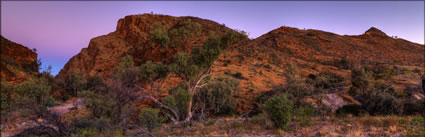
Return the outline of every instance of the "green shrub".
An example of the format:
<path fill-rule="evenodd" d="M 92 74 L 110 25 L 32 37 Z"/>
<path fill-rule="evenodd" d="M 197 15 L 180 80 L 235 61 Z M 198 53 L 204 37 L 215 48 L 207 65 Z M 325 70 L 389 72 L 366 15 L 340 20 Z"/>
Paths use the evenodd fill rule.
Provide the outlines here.
<path fill-rule="evenodd" d="M 238 72 L 234 73 L 233 72 L 232 76 L 239 79 L 244 79 L 244 76 L 243 78 L 242 73 Z"/>
<path fill-rule="evenodd" d="M 71 73 L 66 76 L 64 80 L 65 91 L 66 91 L 72 95 L 72 96 L 76 96 L 80 90 L 84 89 L 84 82 L 82 73 Z"/>
<path fill-rule="evenodd" d="M 168 35 L 168 32 L 169 26 L 160 22 L 155 22 L 157 23 L 152 24 L 150 28 L 149 36 L 149 40 L 155 43 L 156 43 L 160 44 L 161 48 L 168 48 L 168 45 L 170 41 L 170 39 Z"/>
<path fill-rule="evenodd" d="M 290 99 L 299 100 L 307 96 L 310 96 L 314 94 L 314 88 L 312 86 L 299 82 L 297 82 L 286 86 L 285 92 L 287 93 Z"/>
<path fill-rule="evenodd" d="M 94 91 L 98 93 L 104 93 L 108 90 L 107 89 L 106 85 L 102 77 L 98 76 L 99 75 L 96 75 L 92 76 L 88 78 L 86 83 L 85 84 L 85 89 L 87 90 Z"/>
<path fill-rule="evenodd" d="M 142 110 L 141 108 L 140 117 L 139 115 L 140 120 L 140 124 L 144 127 L 148 129 L 150 131 L 161 126 L 161 118 L 159 116 L 159 109 L 147 108 L 143 108 Z"/>
<path fill-rule="evenodd" d="M 8 112 L 10 108 L 10 106 L 12 103 L 11 93 L 12 93 L 13 86 L 10 85 L 3 81 L 1 81 L 0 86 L 0 102 L 1 100 L 0 109 L 1 115 L 4 116 L 4 114 Z"/>
<path fill-rule="evenodd" d="M 261 114 L 258 114 L 250 118 L 249 121 L 250 123 L 255 124 L 261 125 L 265 126 L 266 120 L 267 122 L 267 118 L 263 113 L 259 113 Z"/>
<path fill-rule="evenodd" d="M 140 78 L 141 76 L 142 80 L 145 80 L 150 81 L 164 78 L 166 77 L 169 71 L 169 70 L 168 66 L 160 62 L 155 64 L 151 61 L 147 61 L 139 67 Z"/>
<path fill-rule="evenodd" d="M 205 106 L 206 110 L 207 111 L 212 114 L 216 115 L 225 114 L 230 114 L 234 111 L 235 107 L 232 99 L 234 90 L 238 87 L 239 83 L 236 81 L 231 79 L 225 78 L 219 78 L 209 82 L 207 83 L 209 84 L 199 90 L 194 97 L 194 101 L 196 105 L 201 106 Z"/>
<path fill-rule="evenodd" d="M 51 87 L 45 79 L 37 79 L 30 81 L 26 81 L 19 84 L 15 86 L 15 90 L 17 91 L 18 95 L 18 96 L 31 98 L 36 100 L 38 104 L 43 104 L 45 100 L 46 100 L 48 95 L 51 90 Z"/>
<path fill-rule="evenodd" d="M 367 92 L 373 90 L 375 84 L 375 80 L 373 76 L 373 72 L 365 70 L 364 68 L 360 69 L 352 70 L 351 78 L 352 80 L 352 85 L 348 91 L 350 95 L 355 97 L 363 93 L 363 92 Z"/>
<path fill-rule="evenodd" d="M 342 86 L 342 82 L 344 81 L 344 78 L 332 72 L 326 71 L 319 73 L 317 76 L 312 74 L 310 74 L 306 80 L 306 84 L 307 83 L 315 87 L 315 92 L 318 93 L 332 93 L 338 90 L 337 89 L 337 88 Z"/>
<path fill-rule="evenodd" d="M 73 132 L 78 132 L 79 129 L 95 129 L 98 131 L 102 131 L 106 129 L 107 129 L 108 126 L 110 126 L 110 119 L 103 117 L 99 118 L 85 117 L 80 117 L 72 119 L 72 121 L 69 127 L 69 129 Z"/>
<path fill-rule="evenodd" d="M 202 26 L 199 23 L 193 22 L 189 19 L 188 20 L 184 20 L 183 22 L 177 24 L 176 26 L 178 26 L 177 28 L 173 28 L 170 32 L 170 36 L 172 39 L 173 46 L 177 47 L 184 46 L 185 43 L 187 39 L 191 37 L 200 35 L 202 30 Z"/>
<path fill-rule="evenodd" d="M 362 94 L 359 98 L 359 102 L 363 105 L 363 108 L 371 114 L 374 115 L 381 115 L 398 114 L 402 114 L 403 112 L 404 107 L 402 101 L 389 94 L 390 93 L 378 92 L 374 91 L 374 92 Z"/>
<path fill-rule="evenodd" d="M 176 113 L 178 113 L 180 121 L 186 117 L 187 113 L 187 107 L 190 100 L 190 95 L 185 88 L 181 87 L 176 87 L 175 89 L 171 89 L 173 90 L 169 92 L 173 93 L 172 94 L 165 97 L 160 102 L 176 111 Z"/>
<path fill-rule="evenodd" d="M 294 119 L 295 121 L 300 122 L 301 127 L 302 126 L 311 125 L 312 123 L 312 118 L 314 114 L 315 111 L 313 107 L 307 106 L 303 106 L 305 107 L 301 107 L 295 108 L 293 113 Z"/>
<path fill-rule="evenodd" d="M 79 95 L 80 97 L 84 97 L 88 99 L 87 100 L 85 103 L 85 104 L 87 108 L 91 113 L 93 117 L 99 118 L 102 117 L 106 117 L 110 118 L 110 117 L 114 116 L 114 115 L 116 111 L 115 109 L 116 103 L 113 99 L 105 95 L 101 94 L 97 94 L 91 91 L 82 91 Z"/>
<path fill-rule="evenodd" d="M 291 114 L 293 107 L 293 105 L 291 101 L 287 99 L 286 95 L 282 95 L 278 96 L 275 96 L 266 101 L 264 105 L 263 106 L 264 110 L 267 112 L 269 120 L 271 120 L 276 128 L 286 128 L 289 123 L 290 123 L 291 119 Z"/>
<path fill-rule="evenodd" d="M 44 103 L 45 106 L 50 107 L 51 107 L 59 105 L 59 103 L 54 100 L 53 97 L 49 97 Z"/>

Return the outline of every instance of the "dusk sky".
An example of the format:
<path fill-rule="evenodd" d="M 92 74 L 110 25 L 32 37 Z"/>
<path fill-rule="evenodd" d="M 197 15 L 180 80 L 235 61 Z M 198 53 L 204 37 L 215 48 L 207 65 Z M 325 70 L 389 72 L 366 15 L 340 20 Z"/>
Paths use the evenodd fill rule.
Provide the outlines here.
<path fill-rule="evenodd" d="M 43 68 L 52 65 L 54 76 L 58 73 L 65 63 L 73 56 L 79 53 L 81 49 L 87 47 L 90 39 L 102 35 L 115 31 L 117 21 L 127 15 L 149 13 L 165 14 L 175 16 L 194 16 L 214 21 L 234 29 L 244 30 L 249 33 L 249 38 L 255 38 L 281 26 L 288 26 L 303 29 L 316 29 L 344 35 L 360 35 L 373 26 L 378 28 L 390 36 L 396 36 L 414 42 L 424 44 L 424 1 L 396 2 L 374 2 L 364 1 L 338 2 L 320 1 L 316 2 L 306 1 L 297 2 L 283 1 L 270 1 L 266 2 L 254 1 L 247 2 L 225 1 L 211 1 L 207 2 L 187 1 L 160 2 L 142 1 L 123 2 L 113 1 L 93 1 L 89 2 L 77 1 L 68 1 L 44 2 L 40 1 L 28 2 L 21 2 L 1 1 L 1 35 L 10 40 L 28 47 L 37 49 L 38 56 L 43 62 Z"/>

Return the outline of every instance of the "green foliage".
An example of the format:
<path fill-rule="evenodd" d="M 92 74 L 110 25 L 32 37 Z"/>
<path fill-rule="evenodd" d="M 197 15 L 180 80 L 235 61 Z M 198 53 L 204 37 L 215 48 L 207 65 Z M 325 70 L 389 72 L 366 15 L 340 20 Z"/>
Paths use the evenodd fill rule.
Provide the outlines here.
<path fill-rule="evenodd" d="M 111 98 L 103 94 L 97 94 L 91 91 L 86 91 L 88 90 L 82 92 L 78 94 L 80 95 L 78 96 L 87 98 L 86 104 L 85 104 L 87 108 L 92 114 L 92 116 L 97 118 L 104 117 L 113 117 L 116 112 L 116 110 L 114 110 L 117 103 Z"/>
<path fill-rule="evenodd" d="M 45 79 L 37 79 L 30 81 L 26 81 L 19 84 L 15 86 L 15 90 L 17 93 L 18 97 L 27 97 L 36 100 L 38 104 L 43 104 L 45 100 L 46 100 L 48 95 L 51 90 L 51 87 Z"/>
<path fill-rule="evenodd" d="M 233 77 L 239 79 L 244 79 L 246 78 L 242 76 L 244 75 L 240 72 L 234 72 L 236 73 L 227 72 L 227 71 L 223 73 L 225 73 L 225 74 Z"/>
<path fill-rule="evenodd" d="M 403 98 L 407 95 L 402 91 L 400 91 L 396 89 L 396 88 L 391 85 L 387 83 L 375 82 L 375 91 L 381 92 L 385 92 L 388 93 L 393 96 L 397 98 Z"/>
<path fill-rule="evenodd" d="M 222 47 L 220 48 L 227 48 L 227 46 L 233 44 L 237 42 L 248 40 L 249 40 L 249 39 L 246 32 L 244 31 L 239 32 L 234 30 L 228 30 L 230 31 L 226 31 L 224 35 L 223 35 L 220 40 L 222 43 Z"/>
<path fill-rule="evenodd" d="M 137 83 L 139 79 L 139 68 L 138 70 L 135 66 L 134 68 L 134 63 L 132 57 L 133 56 L 127 55 L 121 59 L 121 61 L 117 67 L 115 68 L 115 72 L 113 76 L 114 79 L 118 81 L 126 87 L 134 87 Z"/>
<path fill-rule="evenodd" d="M 244 77 L 243 78 L 242 73 L 238 72 L 237 72 L 233 74 L 232 75 L 232 76 L 239 79 L 243 79 Z"/>
<path fill-rule="evenodd" d="M 159 116 L 159 109 L 147 108 L 142 108 L 139 116 L 140 120 L 140 124 L 144 127 L 148 129 L 150 131 L 161 126 L 161 120 Z"/>
<path fill-rule="evenodd" d="M 267 112 L 268 116 L 268 117 L 273 123 L 276 128 L 286 128 L 289 123 L 291 120 L 291 114 L 293 107 L 293 105 L 291 101 L 287 99 L 286 95 L 278 95 L 280 96 L 275 96 L 266 101 L 264 105 L 263 106 L 264 110 Z"/>
<path fill-rule="evenodd" d="M 173 89 L 172 94 L 163 98 L 161 101 L 163 104 L 171 108 L 178 113 L 179 117 L 179 119 L 184 119 L 186 116 L 188 104 L 191 98 L 190 94 L 188 92 L 185 88 L 181 87 L 176 87 L 178 88 Z"/>
<path fill-rule="evenodd" d="M 108 90 L 107 89 L 106 85 L 102 77 L 98 76 L 99 75 L 96 75 L 92 76 L 88 78 L 86 83 L 85 86 L 85 90 L 96 91 L 94 92 L 100 93 L 104 93 Z"/>
<path fill-rule="evenodd" d="M 239 85 L 240 84 L 236 81 L 228 78 L 218 78 L 212 81 L 209 81 L 207 85 L 200 89 L 200 91 L 196 93 L 194 98 L 195 100 L 195 104 L 201 107 L 205 107 L 206 111 L 211 114 L 217 115 L 224 114 L 230 114 L 234 111 L 235 107 L 232 99 L 233 93 Z"/>
<path fill-rule="evenodd" d="M 352 70 L 352 75 L 351 73 L 352 81 L 352 85 L 350 89 L 349 90 L 349 94 L 353 96 L 356 96 L 364 92 L 366 92 L 372 90 L 375 84 L 375 80 L 373 76 L 373 72 L 369 71 L 367 71 L 363 68 L 356 70 Z"/>
<path fill-rule="evenodd" d="M 401 100 L 396 98 L 390 94 L 389 93 L 373 91 L 375 92 L 365 93 L 364 93 L 360 95 L 358 101 L 362 104 L 364 109 L 373 115 L 385 115 L 398 114 L 402 114 L 404 108 L 403 104 Z"/>
<path fill-rule="evenodd" d="M 286 71 L 284 73 L 285 79 L 286 77 L 287 85 L 290 85 L 297 82 L 296 76 L 298 72 L 297 70 L 297 66 L 294 64 L 290 64 L 286 67 Z"/>
<path fill-rule="evenodd" d="M 377 66 L 370 66 L 368 67 L 369 71 L 372 71 L 374 73 L 375 79 L 386 79 L 391 78 L 391 77 L 399 74 L 400 72 L 401 74 L 401 69 L 399 67 L 395 66 L 391 67 L 392 66 L 379 65 L 375 65 Z"/>
<path fill-rule="evenodd" d="M 128 55 L 124 57 L 123 57 L 120 62 L 118 66 L 115 69 L 115 75 L 119 76 L 117 77 L 122 77 L 121 75 L 126 71 L 127 71 L 134 66 L 134 62 L 132 56 Z"/>
<path fill-rule="evenodd" d="M 284 92 L 286 92 L 287 93 L 289 98 L 295 101 L 296 104 L 299 104 L 301 99 L 302 99 L 307 96 L 310 96 L 316 94 L 312 91 L 314 91 L 314 87 L 311 86 L 301 82 L 296 82 L 285 86 Z"/>
<path fill-rule="evenodd" d="M 11 93 L 12 93 L 13 86 L 8 84 L 4 81 L 1 81 L 0 86 L 0 103 L 0 114 L 3 116 L 9 111 L 11 103 L 12 103 Z"/>
<path fill-rule="evenodd" d="M 71 94 L 71 95 L 76 96 L 80 90 L 84 89 L 84 82 L 82 73 L 77 73 L 73 72 L 73 73 L 67 75 L 64 80 L 64 85 L 65 91 L 66 91 Z"/>
<path fill-rule="evenodd" d="M 160 62 L 155 64 L 151 61 L 147 61 L 139 67 L 139 69 L 140 77 L 144 80 L 153 81 L 151 80 L 161 79 L 165 78 L 167 75 L 169 70 L 167 65 L 165 65 Z"/>
<path fill-rule="evenodd" d="M 307 83 L 314 86 L 317 89 L 314 91 L 319 92 L 325 90 L 336 90 L 334 89 L 343 86 L 341 85 L 344 80 L 344 78 L 332 72 L 328 71 L 326 71 L 319 73 L 317 76 L 311 75 L 310 74 L 308 79 L 306 79 L 306 83 Z"/>
<path fill-rule="evenodd" d="M 223 44 L 221 40 L 220 42 L 220 39 L 215 37 L 211 37 L 205 41 L 203 46 L 203 50 L 201 54 L 202 56 L 202 64 L 199 64 L 204 67 L 209 67 L 218 57 L 223 49 L 225 49 L 227 45 Z"/>
<path fill-rule="evenodd" d="M 73 121 L 70 124 L 69 128 L 71 131 L 72 132 L 77 132 L 82 129 L 96 129 L 96 131 L 105 131 L 110 125 L 110 119 L 103 117 L 99 118 L 87 117 L 78 117 L 71 120 Z"/>
<path fill-rule="evenodd" d="M 169 26 L 160 22 L 156 22 L 150 26 L 149 39 L 149 40 L 159 44 L 161 45 L 161 48 L 168 48 L 168 47 L 170 40 L 169 35 L 168 37 L 168 32 Z"/>
<path fill-rule="evenodd" d="M 180 77 L 187 81 L 192 79 L 194 77 L 199 73 L 200 69 L 197 65 L 195 65 L 188 54 L 183 52 L 178 52 L 174 57 L 174 62 L 170 67 L 171 71 L 176 74 Z"/>
<path fill-rule="evenodd" d="M 61 103 L 56 102 L 53 98 L 54 97 L 49 97 L 49 99 L 48 97 L 46 101 L 45 99 L 44 105 L 48 107 L 51 107 L 59 105 Z"/>
<path fill-rule="evenodd" d="M 315 112 L 315 109 L 313 107 L 309 106 L 305 106 L 303 107 L 299 107 L 294 109 L 293 116 L 294 116 L 294 120 L 300 123 L 301 126 L 305 126 L 313 124 L 312 123 L 312 118 Z"/>
<path fill-rule="evenodd" d="M 260 125 L 264 125 L 266 122 L 267 121 L 267 117 L 262 113 L 261 113 L 259 114 L 258 114 L 254 116 L 249 119 L 249 123 Z"/>
<path fill-rule="evenodd" d="M 172 43 L 177 45 L 174 45 L 178 47 L 184 46 L 184 45 L 187 39 L 191 37 L 198 36 L 201 34 L 202 29 L 200 24 L 199 23 L 193 22 L 189 19 L 187 20 L 185 20 L 181 23 L 176 25 L 178 26 L 178 27 L 171 30 L 170 32 L 170 36 L 172 39 Z"/>

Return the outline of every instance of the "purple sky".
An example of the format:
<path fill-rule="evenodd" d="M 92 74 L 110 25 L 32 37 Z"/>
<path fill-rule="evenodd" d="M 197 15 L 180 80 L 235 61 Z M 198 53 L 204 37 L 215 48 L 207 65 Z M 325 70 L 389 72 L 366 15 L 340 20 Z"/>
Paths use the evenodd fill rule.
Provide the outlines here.
<path fill-rule="evenodd" d="M 155 2 L 147 1 L 119 2 L 97 1 L 85 2 L 81 1 L 31 2 L 23 2 L 1 1 L 1 35 L 13 41 L 24 45 L 30 48 L 36 48 L 39 56 L 43 62 L 43 66 L 52 65 L 55 76 L 66 62 L 83 48 L 87 47 L 91 38 L 115 31 L 117 20 L 127 15 L 147 13 L 151 12 L 176 16 L 194 16 L 215 21 L 231 28 L 247 31 L 250 38 L 255 38 L 281 26 L 323 30 L 339 34 L 357 35 L 362 33 L 372 26 L 379 28 L 390 36 L 394 35 L 407 40 L 422 44 L 424 43 L 424 1 L 408 2 L 370 2 L 366 1 L 348 2 L 328 2 L 322 1 L 316 2 L 306 1 L 296 2 L 282 1 L 266 2 L 254 1 L 248 2 L 220 1 L 201 2 L 191 1 Z"/>

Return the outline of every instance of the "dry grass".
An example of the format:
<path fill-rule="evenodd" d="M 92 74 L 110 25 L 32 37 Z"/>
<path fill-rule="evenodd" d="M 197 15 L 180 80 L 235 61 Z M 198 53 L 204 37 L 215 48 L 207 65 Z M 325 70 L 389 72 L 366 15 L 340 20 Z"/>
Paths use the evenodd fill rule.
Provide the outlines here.
<path fill-rule="evenodd" d="M 193 125 L 188 127 L 174 127 L 171 125 L 166 125 L 154 132 L 154 135 L 159 136 L 239 136 L 243 137 L 248 136 L 308 136 L 330 136 L 337 137 L 341 136 L 350 137 L 373 136 L 425 136 L 425 131 L 423 127 L 423 117 L 399 116 L 373 116 L 351 117 L 330 117 L 324 118 L 314 117 L 311 125 L 302 127 L 296 125 L 296 122 L 291 123 L 288 129 L 282 130 L 272 128 L 271 124 L 266 120 L 259 116 L 258 116 L 247 119 L 247 121 L 243 119 L 239 119 L 231 117 L 214 119 L 193 122 Z"/>

